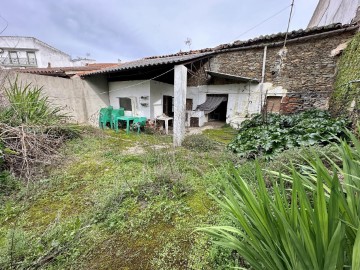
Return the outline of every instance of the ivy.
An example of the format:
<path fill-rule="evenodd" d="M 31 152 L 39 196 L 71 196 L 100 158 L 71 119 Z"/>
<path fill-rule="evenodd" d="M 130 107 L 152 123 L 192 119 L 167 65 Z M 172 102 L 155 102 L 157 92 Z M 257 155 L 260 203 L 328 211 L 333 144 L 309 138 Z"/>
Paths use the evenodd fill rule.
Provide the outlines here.
<path fill-rule="evenodd" d="M 257 115 L 250 120 L 246 120 L 242 124 L 238 134 L 232 142 L 226 147 L 230 150 L 242 158 L 255 158 L 259 156 L 263 156 L 270 158 L 275 154 L 279 153 L 287 149 L 304 146 L 308 146 L 317 144 L 321 145 L 325 145 L 332 141 L 336 140 L 337 136 L 342 136 L 344 128 L 349 124 L 348 120 L 341 118 L 335 119 L 331 118 L 328 112 L 317 110 L 311 110 L 299 114 L 289 115 L 269 114 L 266 125 L 263 123 L 261 115 Z"/>

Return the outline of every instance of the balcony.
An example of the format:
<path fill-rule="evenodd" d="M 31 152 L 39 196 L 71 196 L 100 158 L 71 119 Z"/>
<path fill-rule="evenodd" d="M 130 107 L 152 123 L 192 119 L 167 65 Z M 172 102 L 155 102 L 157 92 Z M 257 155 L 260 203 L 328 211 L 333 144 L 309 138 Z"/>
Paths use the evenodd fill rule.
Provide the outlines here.
<path fill-rule="evenodd" d="M 36 59 L 23 58 L 19 58 L 11 59 L 8 57 L 0 57 L 0 66 L 13 67 L 37 67 L 37 63 Z"/>

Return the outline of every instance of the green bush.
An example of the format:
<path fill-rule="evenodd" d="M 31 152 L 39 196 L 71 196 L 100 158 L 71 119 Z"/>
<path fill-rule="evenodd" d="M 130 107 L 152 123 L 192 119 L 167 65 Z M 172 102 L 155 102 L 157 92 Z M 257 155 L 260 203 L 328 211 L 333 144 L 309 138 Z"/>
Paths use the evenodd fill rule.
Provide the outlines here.
<path fill-rule="evenodd" d="M 270 157 L 287 149 L 290 149 L 295 147 L 315 145 L 316 144 L 325 145 L 332 141 L 336 140 L 337 136 L 343 135 L 343 129 L 350 123 L 345 119 L 332 119 L 326 111 L 312 110 L 298 114 L 290 115 L 269 114 L 266 125 L 263 123 L 261 115 L 257 115 L 253 119 L 244 121 L 242 124 L 238 134 L 232 142 L 226 147 L 242 158 L 255 158 L 261 156 Z"/>
<path fill-rule="evenodd" d="M 216 148 L 215 142 L 210 139 L 204 135 L 200 134 L 194 134 L 192 135 L 186 136 L 182 144 L 182 146 L 190 150 L 192 150 L 200 152 L 207 152 Z"/>
<path fill-rule="evenodd" d="M 274 183 L 272 193 L 267 190 L 261 169 L 257 165 L 256 176 L 259 185 L 255 190 L 245 182 L 236 169 L 232 169 L 228 176 L 229 182 L 224 183 L 226 190 L 223 199 L 216 199 L 233 223 L 228 226 L 214 226 L 200 229 L 215 237 L 217 244 L 238 252 L 250 265 L 254 269 L 360 269 L 360 198 L 359 194 L 360 186 L 360 141 L 353 135 L 349 133 L 353 147 L 343 140 L 339 148 L 339 157 L 330 158 L 325 161 L 331 164 L 330 170 L 315 152 L 307 161 L 307 165 L 302 167 L 308 173 L 301 173 L 293 167 L 290 175 L 283 175 L 273 172 L 278 177 Z M 292 190 L 287 190 L 284 181 L 291 182 Z M 343 162 L 341 166 L 337 165 L 339 160 Z"/>

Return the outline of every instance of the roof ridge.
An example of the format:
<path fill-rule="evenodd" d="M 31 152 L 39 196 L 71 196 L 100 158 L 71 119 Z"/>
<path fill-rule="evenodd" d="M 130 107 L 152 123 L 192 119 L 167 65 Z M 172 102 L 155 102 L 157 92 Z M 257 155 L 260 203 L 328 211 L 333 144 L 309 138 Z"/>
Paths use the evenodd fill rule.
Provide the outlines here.
<path fill-rule="evenodd" d="M 275 34 L 262 35 L 252 38 L 245 40 L 236 40 L 231 43 L 226 43 L 218 45 L 212 48 L 207 48 L 195 50 L 185 51 L 183 52 L 181 51 L 177 53 L 145 57 L 134 61 L 153 59 L 166 58 L 180 56 L 192 55 L 207 52 L 213 52 L 225 48 L 234 47 L 238 47 L 269 40 L 285 37 L 286 32 L 279 32 Z M 288 32 L 288 39 L 295 38 L 293 37 L 299 35 L 304 36 L 311 35 L 317 32 L 326 32 L 331 31 L 337 29 L 347 28 L 356 25 L 356 23 L 345 24 L 337 23 L 332 24 L 323 26 L 318 26 L 310 28 L 294 30 Z"/>
<path fill-rule="evenodd" d="M 320 33 L 324 33 L 339 29 L 345 29 L 357 25 L 357 23 L 344 24 L 338 23 L 333 23 L 333 24 L 322 26 L 318 26 L 310 28 L 294 30 L 288 32 L 281 32 L 275 33 L 277 34 L 262 35 L 252 38 L 245 40 L 236 40 L 230 43 L 221 44 L 213 48 L 215 51 L 231 47 L 243 47 L 265 41 L 272 41 L 275 39 L 285 38 L 286 33 L 288 34 L 288 40 L 291 40 L 292 38 L 310 36 L 314 34 Z"/>

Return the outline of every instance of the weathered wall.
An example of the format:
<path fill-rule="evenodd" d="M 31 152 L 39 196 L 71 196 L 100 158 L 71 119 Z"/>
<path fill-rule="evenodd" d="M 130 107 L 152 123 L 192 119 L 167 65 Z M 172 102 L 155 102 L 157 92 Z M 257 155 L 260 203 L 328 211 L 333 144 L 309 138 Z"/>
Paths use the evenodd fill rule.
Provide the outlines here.
<path fill-rule="evenodd" d="M 235 128 L 239 127 L 240 123 L 255 113 L 259 113 L 261 108 L 261 102 L 265 97 L 265 91 L 269 95 L 282 97 L 286 95 L 286 90 L 278 87 L 274 87 L 271 83 L 265 83 L 263 86 L 263 95 L 260 94 L 260 84 L 237 83 L 239 84 L 213 85 L 204 85 L 196 87 L 189 87 L 187 93 L 187 98 L 193 99 L 193 110 L 199 105 L 205 102 L 208 94 L 228 94 L 228 100 L 226 116 L 226 122 Z M 194 111 L 189 113 L 189 117 L 199 117 L 198 112 Z M 201 119 L 201 121 L 206 121 L 206 119 Z"/>
<path fill-rule="evenodd" d="M 343 116 L 348 115 L 353 119 L 354 123 L 359 121 L 360 117 L 360 48 L 360 32 L 351 40 L 341 57 L 338 65 L 336 77 L 335 88 L 330 100 L 330 109 L 331 113 L 335 116 Z"/>
<path fill-rule="evenodd" d="M 132 101 L 132 111 L 125 111 L 125 115 L 134 115 L 150 117 L 150 106 L 141 106 L 142 101 L 141 97 L 146 97 L 144 96 L 150 97 L 150 81 L 136 80 L 138 81 L 125 81 L 109 82 L 109 90 L 110 104 L 116 109 L 120 107 L 119 98 L 121 97 L 130 98 Z"/>
<path fill-rule="evenodd" d="M 269 46 L 267 52 L 265 82 L 273 84 L 273 87 L 280 87 L 287 90 L 287 97 L 283 99 L 281 108 L 283 113 L 291 113 L 306 110 L 310 108 L 327 108 L 330 95 L 333 90 L 337 58 L 330 55 L 331 51 L 341 44 L 348 40 L 354 35 L 354 31 L 349 31 L 326 37 L 309 39 L 296 42 L 287 42 L 287 53 L 282 62 L 281 68 L 279 73 L 280 58 L 278 54 L 282 46 Z M 213 71 L 231 74 L 245 77 L 261 79 L 264 48 L 254 48 L 252 49 L 241 49 L 217 54 L 210 60 L 209 69 Z M 195 77 L 202 77 L 202 81 L 198 78 L 194 81 L 188 80 L 191 85 L 209 84 L 208 78 L 202 74 L 203 70 L 199 70 Z"/>
<path fill-rule="evenodd" d="M 320 0 L 309 23 L 308 28 L 313 27 L 332 24 L 337 23 L 347 24 L 351 22 L 355 18 L 358 7 L 360 7 L 360 0 Z"/>
<path fill-rule="evenodd" d="M 260 112 L 260 100 L 264 98 L 265 90 L 269 95 L 282 97 L 286 95 L 286 90 L 278 87 L 274 87 L 271 83 L 264 84 L 264 90 L 262 98 L 260 95 L 260 84 L 251 84 L 241 83 L 239 84 L 213 85 L 205 85 L 187 88 L 186 99 L 193 99 L 193 111 L 199 105 L 205 102 L 207 94 L 228 94 L 229 99 L 227 109 L 227 122 L 236 128 L 241 122 L 252 114 Z M 119 108 L 119 97 L 128 97 L 135 101 L 135 105 L 132 112 L 126 112 L 126 114 L 131 114 L 144 116 L 153 119 L 159 116 L 163 113 L 163 95 L 174 96 L 174 86 L 172 85 L 152 80 L 150 81 L 135 81 L 109 82 L 109 88 L 110 104 L 115 108 Z M 144 108 L 140 103 L 141 96 L 149 96 L 149 106 Z M 187 111 L 188 117 L 199 117 L 199 112 Z M 207 122 L 207 118 L 203 115 L 199 123 Z"/>
<path fill-rule="evenodd" d="M 39 75 L 20 73 L 16 75 L 15 73 L 6 73 L 7 78 L 13 81 L 17 75 L 18 77 L 18 81 L 24 83 L 22 84 L 30 83 L 35 86 L 42 87 L 45 95 L 48 96 L 50 101 L 55 105 L 61 106 L 66 113 L 71 116 L 72 121 L 79 123 L 89 123 L 95 125 L 98 123 L 98 112 L 101 107 L 105 107 L 109 105 L 109 101 L 106 78 L 100 76 L 95 79 L 90 79 L 84 80 L 78 77 L 74 77 L 70 79 Z M 4 87 L 8 86 L 6 78 Z M 6 71 L 2 71 L 4 75 Z"/>
<path fill-rule="evenodd" d="M 150 82 L 150 103 L 151 109 L 150 118 L 155 118 L 163 114 L 163 96 L 165 95 L 170 96 L 174 96 L 174 85 L 173 85 L 152 80 Z"/>

